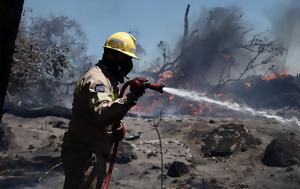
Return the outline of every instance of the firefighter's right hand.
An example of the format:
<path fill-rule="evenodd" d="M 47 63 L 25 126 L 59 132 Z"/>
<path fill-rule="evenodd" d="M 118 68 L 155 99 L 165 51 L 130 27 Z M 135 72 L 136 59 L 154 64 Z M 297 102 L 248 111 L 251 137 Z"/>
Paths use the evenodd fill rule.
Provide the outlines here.
<path fill-rule="evenodd" d="M 149 82 L 149 80 L 143 77 L 137 77 L 133 79 L 132 79 L 130 83 L 130 91 L 138 98 L 142 96 L 145 92 L 145 86 L 144 84 L 148 82 Z"/>

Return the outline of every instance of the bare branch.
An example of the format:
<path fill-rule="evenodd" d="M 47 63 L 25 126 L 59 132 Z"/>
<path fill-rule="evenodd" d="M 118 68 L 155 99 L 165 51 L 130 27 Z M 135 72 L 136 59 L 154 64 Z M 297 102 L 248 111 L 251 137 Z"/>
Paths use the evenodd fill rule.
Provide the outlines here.
<path fill-rule="evenodd" d="M 184 31 L 182 45 L 182 49 L 180 53 L 173 61 L 169 62 L 166 61 L 167 57 L 166 56 L 166 51 L 163 47 L 162 49 L 163 61 L 162 67 L 157 72 L 153 73 L 147 73 L 145 74 L 149 75 L 153 76 L 155 81 L 157 81 L 159 77 L 160 74 L 168 70 L 174 70 L 175 65 L 178 60 L 182 57 L 182 55 L 186 49 L 185 48 L 185 44 L 188 34 L 188 15 L 190 7 L 190 5 L 188 4 L 185 11 L 184 24 Z M 195 30 L 191 33 L 193 34 L 199 31 Z M 161 40 L 158 46 L 160 46 L 162 45 L 162 41 Z"/>
<path fill-rule="evenodd" d="M 163 115 L 162 109 L 161 109 L 159 114 L 154 117 L 153 125 L 155 130 L 156 130 L 158 136 L 160 147 L 161 163 L 161 189 L 163 189 L 163 183 L 164 179 L 163 168 L 164 170 L 163 163 L 163 150 L 162 145 L 161 138 L 158 128 L 159 124 L 162 119 L 162 115 Z"/>

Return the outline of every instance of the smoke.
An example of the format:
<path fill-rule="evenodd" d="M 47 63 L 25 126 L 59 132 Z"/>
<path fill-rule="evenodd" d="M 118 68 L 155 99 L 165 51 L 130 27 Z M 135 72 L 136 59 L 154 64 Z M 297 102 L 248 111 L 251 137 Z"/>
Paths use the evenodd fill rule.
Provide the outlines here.
<path fill-rule="evenodd" d="M 274 14 L 272 16 L 272 30 L 275 36 L 288 50 L 283 61 L 284 64 L 290 74 L 295 74 L 300 73 L 300 37 L 300 1 L 294 0 L 288 3 L 288 4 L 278 7 Z"/>
<path fill-rule="evenodd" d="M 284 49 L 280 43 L 278 43 L 271 38 L 271 32 L 266 32 L 256 31 L 254 26 L 248 24 L 247 20 L 243 18 L 242 11 L 238 8 L 233 6 L 231 7 L 218 7 L 208 10 L 204 9 L 197 20 L 192 26 L 188 35 L 183 37 L 179 42 L 177 50 L 181 55 L 175 69 L 176 75 L 175 79 L 178 87 L 193 89 L 199 89 L 204 88 L 209 89 L 235 79 L 239 79 L 252 74 L 264 74 L 275 67 L 282 70 L 279 59 L 284 53 Z"/>
<path fill-rule="evenodd" d="M 242 28 L 244 28 L 242 20 L 242 13 L 238 8 L 234 7 L 225 8 L 223 7 L 217 7 L 210 10 L 203 10 L 199 18 L 193 26 L 190 31 L 191 34 L 188 36 L 185 44 L 180 43 L 179 47 L 179 51 L 184 45 L 186 49 L 179 62 L 179 68 L 181 74 L 178 78 L 178 80 L 190 83 L 194 81 L 198 81 L 198 87 L 202 83 L 212 83 L 216 82 L 217 78 L 227 65 L 228 64 L 233 64 L 235 61 L 231 54 L 225 49 L 229 49 L 240 46 L 243 44 Z"/>

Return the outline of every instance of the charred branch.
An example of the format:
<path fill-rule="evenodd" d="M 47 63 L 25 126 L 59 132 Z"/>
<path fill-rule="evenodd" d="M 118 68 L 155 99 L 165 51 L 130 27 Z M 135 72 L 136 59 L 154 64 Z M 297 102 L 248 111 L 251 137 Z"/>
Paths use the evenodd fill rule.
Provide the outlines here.
<path fill-rule="evenodd" d="M 285 49 L 277 46 L 273 41 L 264 43 L 261 40 L 260 43 L 253 43 L 253 46 L 248 46 L 251 48 L 256 48 L 256 53 L 252 59 L 248 62 L 243 70 L 239 75 L 239 76 L 235 78 L 231 78 L 230 74 L 230 70 L 226 70 L 226 66 L 221 72 L 219 80 L 212 90 L 212 92 L 216 92 L 221 89 L 225 85 L 230 82 L 239 80 L 245 76 L 245 74 L 254 69 L 257 67 L 265 65 L 271 62 L 275 57 L 280 55 Z M 271 54 L 263 60 L 258 63 L 256 63 L 259 56 L 260 56 L 265 53 L 270 50 Z M 229 75 L 225 78 L 223 73 L 227 71 Z M 231 68 L 231 64 L 227 67 Z M 253 40 L 254 39 L 250 40 L 253 41 Z"/>
<path fill-rule="evenodd" d="M 184 50 L 185 46 L 186 39 L 188 35 L 189 24 L 188 23 L 188 15 L 190 7 L 189 3 L 186 8 L 184 20 L 184 28 L 183 43 L 183 48 Z"/>
<path fill-rule="evenodd" d="M 182 54 L 186 51 L 185 46 L 186 41 L 188 37 L 189 26 L 188 21 L 188 16 L 190 8 L 190 5 L 188 4 L 185 11 L 184 22 L 184 32 L 182 42 L 182 48 L 180 53 L 179 54 L 173 61 L 167 62 L 166 52 L 166 48 L 163 48 L 162 50 L 163 62 L 162 66 L 159 66 L 159 69 L 155 73 L 147 72 L 145 74 L 152 76 L 156 82 L 159 78 L 160 74 L 168 70 L 175 71 L 175 67 L 177 62 L 179 61 L 182 56 Z M 192 33 L 193 36 L 197 31 L 198 30 L 194 30 Z M 157 45 L 161 47 L 162 41 Z"/>

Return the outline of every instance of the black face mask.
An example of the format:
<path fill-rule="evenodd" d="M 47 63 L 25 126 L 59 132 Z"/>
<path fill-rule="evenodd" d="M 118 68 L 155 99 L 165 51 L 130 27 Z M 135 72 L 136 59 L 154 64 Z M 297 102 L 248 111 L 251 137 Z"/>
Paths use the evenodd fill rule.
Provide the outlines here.
<path fill-rule="evenodd" d="M 116 72 L 113 73 L 116 77 L 119 83 L 123 83 L 124 81 L 124 77 L 127 76 L 132 69 L 133 68 L 133 64 L 132 60 L 127 60 L 129 61 L 116 62 L 114 63 L 114 67 L 116 67 Z"/>
<path fill-rule="evenodd" d="M 129 74 L 129 73 L 132 69 L 133 68 L 133 64 L 132 60 L 124 61 L 115 61 L 111 62 L 106 60 L 102 62 L 105 66 L 111 75 L 120 83 L 124 83 L 124 77 Z"/>

